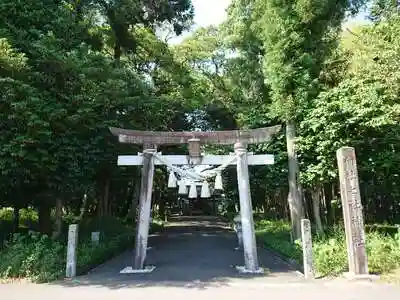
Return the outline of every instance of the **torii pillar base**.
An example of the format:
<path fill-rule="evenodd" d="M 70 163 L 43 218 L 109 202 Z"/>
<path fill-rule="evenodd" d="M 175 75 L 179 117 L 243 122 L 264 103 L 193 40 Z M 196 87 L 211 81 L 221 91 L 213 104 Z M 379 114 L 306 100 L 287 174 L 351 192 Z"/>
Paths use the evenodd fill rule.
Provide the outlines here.
<path fill-rule="evenodd" d="M 129 266 L 125 268 L 120 271 L 120 274 L 143 274 L 152 273 L 156 268 L 156 266 L 146 266 L 142 269 L 135 269 Z"/>
<path fill-rule="evenodd" d="M 264 269 L 260 267 L 258 269 L 252 270 L 248 269 L 244 266 L 237 266 L 235 267 L 237 271 L 241 274 L 264 274 Z"/>

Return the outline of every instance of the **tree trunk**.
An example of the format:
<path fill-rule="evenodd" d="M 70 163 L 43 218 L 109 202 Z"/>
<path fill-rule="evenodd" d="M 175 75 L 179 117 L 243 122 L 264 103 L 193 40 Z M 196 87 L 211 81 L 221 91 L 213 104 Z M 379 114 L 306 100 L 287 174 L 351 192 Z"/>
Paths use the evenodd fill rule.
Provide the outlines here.
<path fill-rule="evenodd" d="M 97 210 L 97 214 L 100 219 L 103 215 L 104 198 L 101 192 L 99 190 L 98 195 Z"/>
<path fill-rule="evenodd" d="M 301 197 L 301 187 L 298 182 L 299 172 L 299 166 L 297 157 L 296 152 L 295 140 L 296 136 L 296 125 L 295 121 L 288 121 L 286 125 L 286 138 L 287 142 L 288 164 L 288 177 L 289 187 L 288 200 L 289 206 L 292 225 L 292 230 L 293 238 L 296 240 L 301 238 L 301 220 L 304 216 L 304 212 L 303 203 Z"/>
<path fill-rule="evenodd" d="M 287 200 L 287 195 L 288 191 L 285 189 L 280 189 L 280 190 L 279 194 L 274 197 L 275 199 L 275 207 L 277 207 L 277 211 L 279 212 L 279 216 L 277 213 L 277 217 L 278 219 L 283 218 L 290 221 L 291 219 L 290 215 L 290 211 L 289 204 Z M 278 199 L 278 203 L 277 201 Z"/>
<path fill-rule="evenodd" d="M 267 191 L 266 189 L 265 191 L 264 200 L 262 204 L 263 204 L 263 214 L 265 219 L 267 219 L 270 214 L 269 213 L 269 209 L 270 195 Z"/>
<path fill-rule="evenodd" d="M 317 185 L 315 189 L 313 189 L 311 193 L 312 194 L 313 212 L 316 226 L 318 234 L 324 234 L 323 226 L 322 224 L 320 212 L 320 199 L 321 189 L 320 185 Z"/>
<path fill-rule="evenodd" d="M 334 217 L 333 218 L 332 202 L 331 204 L 332 198 L 332 185 L 330 184 L 325 184 L 324 187 L 324 193 L 326 212 L 326 223 L 328 227 L 333 225 L 333 221 Z"/>
<path fill-rule="evenodd" d="M 87 194 L 84 194 L 82 204 L 80 208 L 80 213 L 78 218 L 80 222 L 82 220 L 87 210 Z"/>
<path fill-rule="evenodd" d="M 115 42 L 114 49 L 114 59 L 116 64 L 119 64 L 122 54 L 122 47 L 118 38 L 117 37 Z"/>
<path fill-rule="evenodd" d="M 304 195 L 304 204 L 303 202 L 304 208 L 304 212 L 305 218 L 309 219 L 312 223 L 313 214 L 312 197 L 312 190 L 311 192 L 307 191 L 305 191 L 303 195 Z"/>
<path fill-rule="evenodd" d="M 59 196 L 56 200 L 55 215 L 55 226 L 52 237 L 54 239 L 58 239 L 60 236 L 62 232 L 62 214 L 63 202 L 61 198 Z"/>
<path fill-rule="evenodd" d="M 162 220 L 166 220 L 166 207 L 165 203 L 166 201 L 165 197 L 163 200 L 161 191 L 157 191 L 157 195 L 159 207 L 159 213 L 160 217 Z"/>
<path fill-rule="evenodd" d="M 103 197 L 103 210 L 104 216 L 109 216 L 109 203 L 110 185 L 110 178 L 107 176 L 105 180 L 104 190 Z"/>
<path fill-rule="evenodd" d="M 19 227 L 20 215 L 20 209 L 19 205 L 15 205 L 13 209 L 13 233 L 19 232 L 18 231 Z"/>
<path fill-rule="evenodd" d="M 51 221 L 51 208 L 49 204 L 48 205 L 47 200 L 43 200 L 41 204 L 40 202 L 39 209 L 39 229 L 42 234 L 45 234 L 50 235 L 52 230 Z"/>
<path fill-rule="evenodd" d="M 128 182 L 126 190 L 126 199 L 125 204 L 122 209 L 120 213 L 120 215 L 124 216 L 131 217 L 130 212 L 130 211 L 132 204 L 132 199 L 134 195 L 135 183 L 133 179 L 132 181 Z"/>

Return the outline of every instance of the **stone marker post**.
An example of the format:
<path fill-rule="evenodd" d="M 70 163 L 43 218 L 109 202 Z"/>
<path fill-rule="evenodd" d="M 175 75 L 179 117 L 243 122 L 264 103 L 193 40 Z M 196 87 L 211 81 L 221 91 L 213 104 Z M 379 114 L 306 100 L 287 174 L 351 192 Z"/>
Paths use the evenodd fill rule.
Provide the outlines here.
<path fill-rule="evenodd" d="M 312 246 L 312 242 L 311 225 L 309 220 L 307 219 L 302 219 L 301 222 L 301 235 L 302 239 L 303 259 L 304 273 L 305 279 L 314 279 L 315 274 L 314 273 L 313 251 Z"/>
<path fill-rule="evenodd" d="M 243 239 L 243 245 L 245 264 L 245 272 L 260 272 L 257 253 L 256 240 L 254 226 L 252 205 L 248 170 L 247 149 L 242 143 L 238 142 L 234 146 L 237 157 L 237 174 L 240 205 L 240 210 Z"/>
<path fill-rule="evenodd" d="M 70 224 L 69 227 L 68 236 L 67 253 L 66 272 L 66 276 L 67 278 L 71 278 L 76 276 L 76 259 L 77 261 L 76 253 L 76 249 L 78 241 L 78 225 L 76 224 Z"/>
<path fill-rule="evenodd" d="M 145 149 L 143 152 L 143 162 L 141 184 L 139 203 L 139 218 L 137 226 L 137 232 L 135 240 L 135 246 L 134 269 L 139 270 L 144 269 L 144 264 L 146 256 L 148 239 L 150 221 L 151 213 L 151 207 L 152 191 L 154 172 L 154 161 L 155 159 L 153 154 L 157 151 L 154 149 Z"/>
<path fill-rule="evenodd" d="M 241 217 L 239 213 L 238 215 L 234 217 L 234 229 L 237 235 L 238 247 L 234 249 L 240 250 L 238 249 L 243 249 L 243 236 L 242 232 Z"/>
<path fill-rule="evenodd" d="M 365 242 L 365 236 L 363 216 L 362 207 L 359 184 L 356 160 L 355 149 L 351 147 L 342 147 L 337 152 L 337 156 L 339 172 L 340 188 L 342 203 L 345 227 L 348 256 L 349 272 L 351 276 L 364 275 L 368 275 L 368 263 Z"/>
<path fill-rule="evenodd" d="M 98 231 L 96 232 L 91 232 L 91 240 L 93 244 L 97 245 L 99 244 L 100 236 L 100 232 Z"/>

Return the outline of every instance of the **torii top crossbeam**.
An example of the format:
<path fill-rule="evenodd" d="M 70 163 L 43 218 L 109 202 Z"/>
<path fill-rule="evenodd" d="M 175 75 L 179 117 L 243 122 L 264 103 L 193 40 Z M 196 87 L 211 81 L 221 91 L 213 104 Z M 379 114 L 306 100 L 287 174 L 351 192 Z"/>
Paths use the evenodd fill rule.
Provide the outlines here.
<path fill-rule="evenodd" d="M 146 145 L 147 144 L 165 145 L 182 144 L 187 144 L 194 139 L 198 139 L 201 144 L 217 144 L 224 145 L 233 144 L 237 142 L 241 142 L 245 144 L 252 144 L 266 142 L 270 140 L 272 136 L 280 130 L 281 126 L 277 125 L 278 126 L 267 127 L 255 129 L 243 130 L 236 130 L 201 132 L 194 132 L 182 131 L 178 132 L 158 131 L 148 131 L 130 130 L 111 127 L 110 129 L 111 133 L 119 138 L 119 142 L 123 143 L 140 144 Z"/>

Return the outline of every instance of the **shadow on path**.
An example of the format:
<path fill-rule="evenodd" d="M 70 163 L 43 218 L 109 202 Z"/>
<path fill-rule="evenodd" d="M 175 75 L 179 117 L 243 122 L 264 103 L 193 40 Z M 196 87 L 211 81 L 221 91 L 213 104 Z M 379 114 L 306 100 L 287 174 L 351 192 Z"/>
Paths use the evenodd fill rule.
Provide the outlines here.
<path fill-rule="evenodd" d="M 73 280 L 54 283 L 65 286 L 80 286 L 84 285 L 106 287 L 113 289 L 118 289 L 128 287 L 148 287 L 157 286 L 180 287 L 202 289 L 213 287 L 248 284 L 251 279 L 252 284 L 303 282 L 303 279 L 295 269 L 263 248 L 258 248 L 258 253 L 260 264 L 266 270 L 264 275 L 241 275 L 236 271 L 235 266 L 244 264 L 243 252 L 235 250 L 236 244 L 236 235 L 229 227 L 227 223 L 212 217 L 174 217 L 166 226 L 164 232 L 149 237 L 149 246 L 153 247 L 147 253 L 146 265 L 155 265 L 156 269 L 151 274 L 119 274 L 120 270 L 133 264 L 133 249 L 92 270 L 88 275 L 78 277 Z"/>

